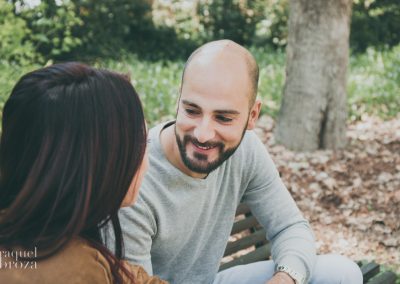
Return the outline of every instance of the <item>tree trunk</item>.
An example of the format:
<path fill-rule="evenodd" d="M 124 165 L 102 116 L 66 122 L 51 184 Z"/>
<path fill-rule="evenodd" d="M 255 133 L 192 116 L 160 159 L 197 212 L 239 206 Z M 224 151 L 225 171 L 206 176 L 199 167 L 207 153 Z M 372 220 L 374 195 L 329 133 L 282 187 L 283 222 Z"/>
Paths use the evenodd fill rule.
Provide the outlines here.
<path fill-rule="evenodd" d="M 349 48 L 350 21 L 352 0 L 290 0 L 290 7 L 288 45 L 287 47 L 286 80 L 283 93 L 283 98 L 277 124 L 276 137 L 277 141 L 289 148 L 298 151 L 311 151 L 321 148 L 337 149 L 345 146 L 346 138 L 345 134 L 347 113 L 346 100 L 346 82 Z"/>

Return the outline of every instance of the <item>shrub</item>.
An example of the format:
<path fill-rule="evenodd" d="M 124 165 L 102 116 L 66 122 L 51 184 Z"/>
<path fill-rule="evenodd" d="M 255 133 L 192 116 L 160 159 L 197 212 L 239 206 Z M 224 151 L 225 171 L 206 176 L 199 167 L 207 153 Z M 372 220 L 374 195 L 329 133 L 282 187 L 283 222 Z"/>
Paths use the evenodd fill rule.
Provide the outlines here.
<path fill-rule="evenodd" d="M 107 1 L 85 0 L 72 0 L 75 5 L 76 13 L 84 24 L 76 33 L 83 42 L 83 47 L 79 51 L 78 57 L 83 54 L 91 56 L 114 57 L 119 56 L 122 50 L 129 48 L 135 51 L 136 43 L 144 39 L 149 30 L 152 30 L 153 26 L 151 14 L 151 5 L 150 1 L 136 0 L 111 0 Z"/>
<path fill-rule="evenodd" d="M 39 53 L 47 60 L 51 59 L 60 60 L 64 60 L 68 59 L 68 55 L 82 45 L 82 40 L 74 32 L 84 24 L 74 11 L 75 7 L 73 3 L 68 0 L 60 1 L 48 0 L 44 1 L 42 0 L 39 5 L 32 8 L 26 5 L 21 8 L 19 14 L 27 22 L 30 32 L 27 36 L 27 40 L 31 42 Z"/>
<path fill-rule="evenodd" d="M 227 38 L 235 41 L 241 44 L 251 44 L 255 33 L 256 25 L 259 20 L 259 15 L 254 8 L 255 3 L 260 1 L 249 1 L 227 0 L 208 0 L 201 3 L 198 7 L 198 11 L 200 19 L 200 23 L 203 25 L 208 39 L 216 39 Z"/>
<path fill-rule="evenodd" d="M 389 46 L 389 47 L 397 45 L 400 41 L 400 2 L 397 0 L 354 0 L 350 39 L 351 47 L 358 52 L 363 52 L 370 46 L 380 47 Z"/>
<path fill-rule="evenodd" d="M 29 33 L 29 30 L 24 20 L 15 16 L 13 12 L 13 6 L 4 0 L 0 0 L 0 57 L 2 61 L 7 61 L 7 62 L 25 65 L 33 61 L 38 57 L 33 46 L 32 42 L 26 40 Z"/>

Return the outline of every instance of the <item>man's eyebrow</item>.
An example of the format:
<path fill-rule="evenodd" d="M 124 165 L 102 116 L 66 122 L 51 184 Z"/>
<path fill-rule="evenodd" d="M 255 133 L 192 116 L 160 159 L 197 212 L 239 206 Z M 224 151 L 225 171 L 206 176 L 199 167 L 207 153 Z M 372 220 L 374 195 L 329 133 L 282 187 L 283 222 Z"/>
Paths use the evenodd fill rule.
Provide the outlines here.
<path fill-rule="evenodd" d="M 217 110 L 213 111 L 214 113 L 222 115 L 227 114 L 235 115 L 239 115 L 240 113 L 239 111 L 227 109 L 228 110 Z M 201 108 L 198 105 L 192 102 L 186 100 L 182 100 L 182 104 L 183 104 L 196 108 Z"/>
<path fill-rule="evenodd" d="M 191 102 L 186 100 L 182 100 L 182 102 L 183 104 L 191 106 L 191 107 L 200 108 L 197 104 Z"/>

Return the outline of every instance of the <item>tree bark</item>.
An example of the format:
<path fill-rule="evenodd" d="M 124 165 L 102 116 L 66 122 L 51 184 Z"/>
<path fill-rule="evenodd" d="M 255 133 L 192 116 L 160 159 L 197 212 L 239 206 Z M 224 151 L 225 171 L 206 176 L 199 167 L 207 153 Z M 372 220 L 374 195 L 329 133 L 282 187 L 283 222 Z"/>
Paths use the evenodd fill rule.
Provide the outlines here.
<path fill-rule="evenodd" d="M 292 150 L 301 151 L 311 151 L 321 148 L 335 149 L 344 147 L 346 143 L 346 120 L 347 116 L 346 97 L 346 84 L 349 48 L 350 21 L 352 0 L 290 0 L 288 45 L 287 50 L 286 77 L 281 108 L 279 113 L 276 134 L 276 140 Z"/>

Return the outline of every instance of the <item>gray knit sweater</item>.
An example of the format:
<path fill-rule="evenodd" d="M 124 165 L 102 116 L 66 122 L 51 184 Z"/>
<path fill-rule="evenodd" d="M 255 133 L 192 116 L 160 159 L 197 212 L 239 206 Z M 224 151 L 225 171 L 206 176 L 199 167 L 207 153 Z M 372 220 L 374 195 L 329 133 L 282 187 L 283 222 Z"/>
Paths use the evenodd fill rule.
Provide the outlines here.
<path fill-rule="evenodd" d="M 283 184 L 275 167 L 265 147 L 253 131 L 246 131 L 241 144 L 233 155 L 217 169 L 209 174 L 206 179 L 196 179 L 186 175 L 169 163 L 162 150 L 159 137 L 164 125 L 158 125 L 150 131 L 149 157 L 150 163 L 149 169 L 144 179 L 137 202 L 131 207 L 120 210 L 121 223 L 123 229 L 127 260 L 133 263 L 141 264 L 147 271 L 173 283 L 212 283 L 218 269 L 233 224 L 236 208 L 241 200 L 247 203 L 258 220 L 266 229 L 268 239 L 272 241 L 272 256 L 276 264 L 287 266 L 309 278 L 315 261 L 315 247 L 313 235 L 308 223 L 303 217 L 289 193 Z"/>

